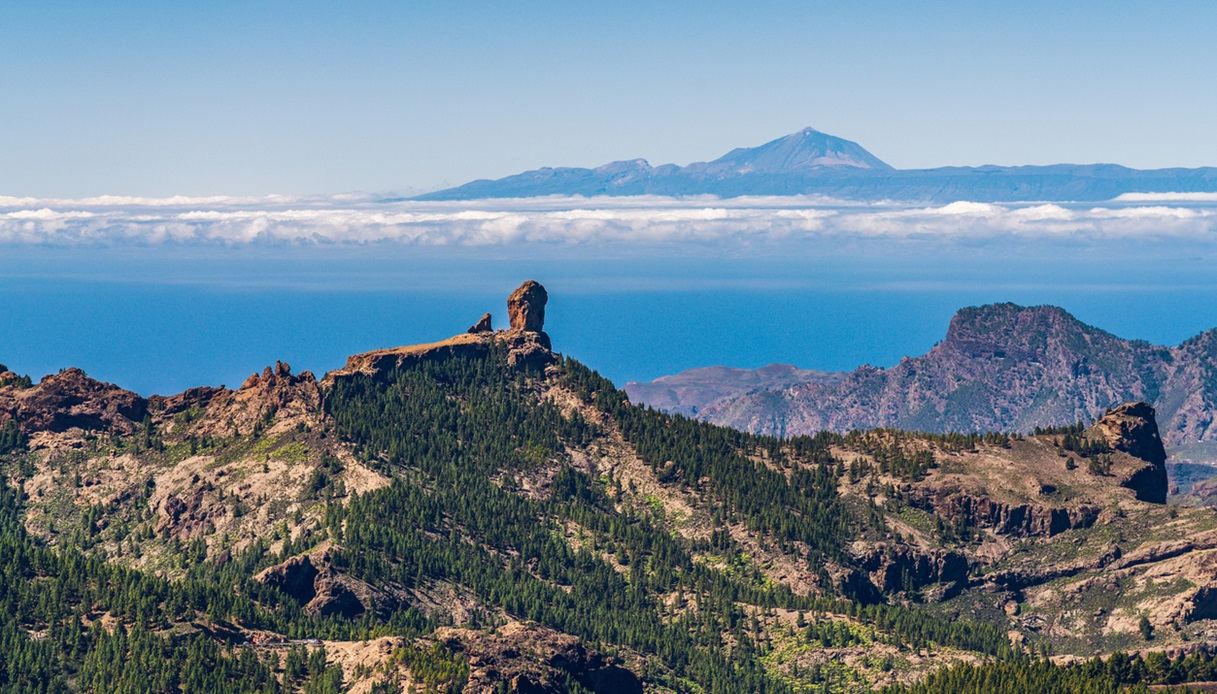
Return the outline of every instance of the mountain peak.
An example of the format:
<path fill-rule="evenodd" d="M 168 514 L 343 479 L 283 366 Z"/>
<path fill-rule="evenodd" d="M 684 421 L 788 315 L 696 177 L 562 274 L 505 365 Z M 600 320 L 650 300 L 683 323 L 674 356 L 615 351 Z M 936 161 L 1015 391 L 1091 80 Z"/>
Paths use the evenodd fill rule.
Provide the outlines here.
<path fill-rule="evenodd" d="M 810 127 L 806 127 L 798 131 L 778 138 L 756 147 L 734 149 L 718 159 L 703 165 L 706 172 L 719 175 L 730 173 L 739 175 L 756 173 L 769 174 L 805 173 L 823 169 L 844 168 L 871 170 L 892 170 L 890 166 L 853 141 L 827 134 Z"/>
<path fill-rule="evenodd" d="M 1007 302 L 968 307 L 958 310 L 951 319 L 946 338 L 947 344 L 980 341 L 988 343 L 1006 343 L 1012 340 L 1023 341 L 1031 338 L 1058 335 L 1063 332 L 1077 330 L 1103 332 L 1084 324 L 1062 308 L 1048 305 L 1024 306 Z"/>
<path fill-rule="evenodd" d="M 960 309 L 952 318 L 945 339 L 939 348 L 970 359 L 987 359 L 996 358 L 1039 362 L 1051 354 L 1076 353 L 1096 350 L 1115 349 L 1121 339 L 1102 330 L 1084 323 L 1062 308 L 1048 305 L 1023 306 L 1012 303 L 998 303 Z"/>

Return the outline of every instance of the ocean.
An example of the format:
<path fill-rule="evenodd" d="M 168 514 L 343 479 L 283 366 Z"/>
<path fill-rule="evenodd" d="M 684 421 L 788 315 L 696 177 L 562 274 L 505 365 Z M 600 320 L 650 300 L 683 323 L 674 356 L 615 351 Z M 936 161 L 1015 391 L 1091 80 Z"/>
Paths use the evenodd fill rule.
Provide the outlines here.
<path fill-rule="evenodd" d="M 463 331 L 485 311 L 492 311 L 497 327 L 506 324 L 505 297 L 522 279 L 539 279 L 550 291 L 546 325 L 556 350 L 574 356 L 620 384 L 712 364 L 751 367 L 777 362 L 824 370 L 851 369 L 861 364 L 892 365 L 904 356 L 922 353 L 944 336 L 951 315 L 960 307 L 991 302 L 1060 305 L 1084 321 L 1124 337 L 1172 345 L 1217 324 L 1217 274 L 1211 257 L 1177 248 L 1022 247 L 1017 253 L 993 247 L 893 246 L 728 256 L 706 249 L 617 250 L 601 255 L 589 250 L 528 252 L 327 247 L 261 248 L 9 248 L 0 264 L 0 363 L 37 378 L 70 365 L 143 394 L 178 392 L 193 385 L 234 385 L 278 359 L 319 374 L 342 365 L 346 355 L 371 349 L 436 340 Z"/>

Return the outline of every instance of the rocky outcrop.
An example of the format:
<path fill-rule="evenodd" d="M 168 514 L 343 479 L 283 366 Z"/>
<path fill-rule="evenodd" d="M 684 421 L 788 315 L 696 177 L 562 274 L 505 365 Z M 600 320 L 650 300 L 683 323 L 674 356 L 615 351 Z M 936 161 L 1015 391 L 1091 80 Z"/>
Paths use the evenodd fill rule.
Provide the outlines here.
<path fill-rule="evenodd" d="M 1121 486 L 1132 489 L 1138 499 L 1154 503 L 1166 503 L 1168 484 L 1166 465 L 1167 455 L 1158 431 L 1155 409 L 1145 402 L 1134 402 L 1120 405 L 1110 410 L 1086 431 L 1086 438 L 1100 442 L 1110 449 L 1123 452 L 1147 464 L 1126 476 L 1121 482 Z"/>
<path fill-rule="evenodd" d="M 974 494 L 951 487 L 913 487 L 905 490 L 905 498 L 912 505 L 935 514 L 949 525 L 987 529 L 997 534 L 1022 537 L 1049 537 L 1071 529 L 1091 527 L 1099 517 L 1100 507 L 1093 505 L 1059 506 L 1032 504 L 1010 504 L 989 497 Z"/>
<path fill-rule="evenodd" d="M 12 371 L 4 364 L 0 364 L 0 389 L 11 388 L 17 390 L 25 389 L 33 386 L 28 376 L 23 376 Z"/>
<path fill-rule="evenodd" d="M 268 568 L 254 578 L 260 582 L 278 589 L 302 604 L 308 604 L 317 594 L 316 580 L 320 572 L 308 555 L 300 555 L 288 559 L 281 563 Z"/>
<path fill-rule="evenodd" d="M 441 361 L 458 357 L 481 357 L 489 353 L 494 333 L 465 333 L 442 341 L 377 350 L 350 356 L 343 367 L 326 375 L 324 381 L 328 382 L 358 374 L 376 377 L 389 372 L 396 368 L 408 368 L 428 361 Z"/>
<path fill-rule="evenodd" d="M 491 632 L 454 628 L 442 628 L 436 631 L 436 638 L 448 648 L 467 655 L 470 673 L 464 692 L 494 692 L 503 691 L 522 694 L 556 694 L 569 691 L 568 680 L 573 680 L 583 687 L 597 694 L 641 694 L 644 689 L 638 676 L 617 662 L 587 648 L 579 638 L 534 624 L 512 622 Z"/>
<path fill-rule="evenodd" d="M 541 369 L 553 361 L 549 336 L 544 332 L 545 309 L 548 299 L 548 293 L 541 284 L 533 280 L 527 280 L 508 297 L 507 304 L 511 327 L 503 337 L 508 349 L 508 363 L 517 368 Z"/>
<path fill-rule="evenodd" d="M 507 304 L 511 330 L 537 332 L 543 331 L 546 304 L 548 300 L 548 293 L 541 284 L 533 280 L 527 280 L 508 297 Z"/>
<path fill-rule="evenodd" d="M 170 419 L 193 412 L 197 413 L 204 409 L 218 396 L 226 392 L 225 388 L 220 387 L 202 386 L 188 389 L 181 393 L 169 396 L 162 396 L 154 395 L 149 398 L 149 407 L 158 421 Z"/>
<path fill-rule="evenodd" d="M 1076 576 L 1085 572 L 1102 569 L 1121 559 L 1122 551 L 1118 546 L 1112 546 L 1109 550 L 1093 560 L 1084 560 L 1061 563 L 1049 563 L 1029 568 L 1005 569 L 990 572 L 984 575 L 985 583 L 1007 590 L 1018 591 L 1044 584 L 1057 579 Z"/>
<path fill-rule="evenodd" d="M 186 539 L 207 534 L 214 530 L 214 524 L 227 515 L 228 507 L 217 500 L 217 487 L 210 482 L 195 478 L 192 487 L 188 490 L 166 496 L 159 509 L 159 517 L 156 527 L 156 532 L 180 539 Z"/>
<path fill-rule="evenodd" d="M 492 317 L 491 313 L 487 312 L 473 325 L 466 331 L 471 334 L 487 333 L 493 331 L 492 324 Z"/>
<path fill-rule="evenodd" d="M 529 279 L 508 297 L 508 311 L 511 318 L 511 329 L 501 331 L 492 331 L 489 312 L 466 332 L 442 341 L 373 351 L 349 357 L 344 368 L 328 373 L 324 381 L 329 382 L 356 374 L 375 376 L 387 373 L 396 368 L 406 368 L 428 361 L 440 361 L 456 357 L 480 358 L 490 353 L 493 348 L 505 348 L 507 363 L 514 368 L 539 370 L 557 360 L 552 350 L 549 336 L 543 331 L 545 306 L 548 300 L 547 291 L 538 283 Z"/>
<path fill-rule="evenodd" d="M 307 554 L 292 557 L 257 574 L 254 580 L 279 589 L 303 605 L 307 613 L 319 616 L 341 616 L 349 619 L 357 617 L 375 607 L 387 608 L 384 598 L 379 599 L 375 592 L 366 584 L 341 574 L 335 567 L 333 557 L 334 547 L 323 546 Z"/>
<path fill-rule="evenodd" d="M 1217 619 L 1217 583 L 1201 586 L 1184 605 L 1181 616 L 1184 622 L 1193 622 L 1208 619 Z"/>
<path fill-rule="evenodd" d="M 182 424 L 195 434 L 208 434 L 218 436 L 248 435 L 275 421 L 289 421 L 294 422 L 319 418 L 321 403 L 321 394 L 316 377 L 309 370 L 294 375 L 289 364 L 278 360 L 274 366 L 268 366 L 262 372 L 250 375 L 237 390 L 206 387 L 191 389 L 175 396 L 153 396 L 148 403 L 158 425 L 177 427 L 179 415 L 194 413 L 198 418 L 187 417 Z"/>
<path fill-rule="evenodd" d="M 548 337 L 545 333 L 529 332 L 509 333 L 504 336 L 503 340 L 507 347 L 507 363 L 514 368 L 540 370 L 557 359 L 551 350 Z"/>
<path fill-rule="evenodd" d="M 1148 404 L 1143 402 L 1130 402 L 1118 406 L 1107 411 L 1087 432 L 1088 436 L 1100 439 L 1110 448 L 1123 451 L 1157 466 L 1164 466 L 1167 456 L 1157 428 L 1155 409 Z"/>
<path fill-rule="evenodd" d="M 924 551 L 904 544 L 884 544 L 866 548 L 857 558 L 858 566 L 869 574 L 872 583 L 883 592 L 890 593 L 917 589 L 932 584 L 940 583 L 957 585 L 968 581 L 969 562 L 966 557 L 956 552 L 943 550 Z"/>
<path fill-rule="evenodd" d="M 129 434 L 136 432 L 148 410 L 148 402 L 137 394 L 114 385 L 90 378 L 81 369 L 69 368 L 44 378 L 38 383 L 28 388 L 10 386 L 0 389 L 0 420 L 14 419 L 25 434 L 43 431 L 62 432 L 74 428 Z"/>

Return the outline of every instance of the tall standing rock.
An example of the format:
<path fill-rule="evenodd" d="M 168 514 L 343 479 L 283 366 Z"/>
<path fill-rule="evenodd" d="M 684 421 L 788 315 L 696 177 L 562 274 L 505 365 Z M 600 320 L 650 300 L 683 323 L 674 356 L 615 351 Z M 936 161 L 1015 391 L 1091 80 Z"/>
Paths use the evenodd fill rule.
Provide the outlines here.
<path fill-rule="evenodd" d="M 1167 457 L 1159 432 L 1154 408 L 1145 402 L 1133 402 L 1120 405 L 1110 410 L 1087 431 L 1087 437 L 1101 441 L 1112 449 L 1124 452 L 1149 464 L 1121 484 L 1126 487 L 1133 489 L 1138 499 L 1156 503 L 1166 503 L 1168 482 L 1165 464 Z"/>
<path fill-rule="evenodd" d="M 527 280 L 508 297 L 507 304 L 511 330 L 531 332 L 543 332 L 545 306 L 548 299 L 548 295 L 544 287 L 539 283 L 533 280 Z"/>
<path fill-rule="evenodd" d="M 508 347 L 507 361 L 511 366 L 541 369 L 554 361 L 549 336 L 543 331 L 545 307 L 549 296 L 541 284 L 533 280 L 527 280 L 507 298 L 507 303 L 511 329 L 505 334 Z"/>

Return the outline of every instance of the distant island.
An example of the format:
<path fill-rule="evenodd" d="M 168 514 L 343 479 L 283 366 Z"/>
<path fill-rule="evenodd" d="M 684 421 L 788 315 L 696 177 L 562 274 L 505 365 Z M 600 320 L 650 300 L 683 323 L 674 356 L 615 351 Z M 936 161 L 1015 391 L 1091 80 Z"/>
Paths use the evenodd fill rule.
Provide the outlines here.
<path fill-rule="evenodd" d="M 1072 164 L 895 169 L 853 141 L 807 128 L 755 147 L 737 148 L 712 161 L 654 166 L 644 159 L 617 161 L 594 168 L 544 167 L 493 180 L 483 179 L 418 196 L 416 200 L 460 200 L 554 196 L 712 195 L 726 197 L 753 195 L 820 195 L 843 199 L 945 202 L 964 200 L 991 202 L 1029 201 L 1103 201 L 1128 193 L 1217 193 L 1217 167 L 1140 170 L 1113 164 Z"/>

